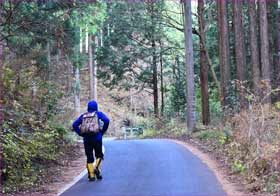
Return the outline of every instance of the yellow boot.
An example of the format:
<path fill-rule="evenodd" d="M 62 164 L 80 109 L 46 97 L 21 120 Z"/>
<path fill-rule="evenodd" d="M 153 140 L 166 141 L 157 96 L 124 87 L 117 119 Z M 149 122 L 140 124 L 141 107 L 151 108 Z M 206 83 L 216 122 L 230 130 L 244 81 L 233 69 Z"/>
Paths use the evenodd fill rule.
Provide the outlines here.
<path fill-rule="evenodd" d="M 88 173 L 88 177 L 89 181 L 94 181 L 95 180 L 95 176 L 94 167 L 93 163 L 88 163 L 87 166 Z"/>
<path fill-rule="evenodd" d="M 95 174 L 97 179 L 100 180 L 102 180 L 101 169 L 102 163 L 102 159 L 100 158 L 99 157 L 96 161 L 96 166 L 94 171 L 94 175 Z"/>

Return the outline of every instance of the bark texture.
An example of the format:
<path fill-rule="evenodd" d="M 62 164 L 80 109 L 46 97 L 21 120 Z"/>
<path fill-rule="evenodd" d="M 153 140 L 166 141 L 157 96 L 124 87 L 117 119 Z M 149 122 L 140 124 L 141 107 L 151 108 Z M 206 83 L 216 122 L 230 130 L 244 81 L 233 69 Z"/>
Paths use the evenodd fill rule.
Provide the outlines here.
<path fill-rule="evenodd" d="M 3 185 L 2 179 L 3 180 L 2 176 L 3 162 L 3 145 L 2 147 L 3 141 L 2 142 L 3 131 L 2 127 L 3 123 L 3 86 L 3 80 L 4 60 L 4 54 L 3 42 L 2 37 L 0 32 L 0 127 L 1 125 L 0 134 L 0 172 L 0 184 Z M 0 24 L 2 24 L 2 13 L 3 5 L 0 1 Z M 0 186 L 0 191 L 2 194 L 2 186 Z M 2 28 L 0 29 L 1 31 L 2 29 Z"/>
<path fill-rule="evenodd" d="M 194 74 L 194 64 L 193 49 L 192 28 L 192 18 L 191 5 L 191 1 L 185 0 L 184 3 L 184 15 L 185 21 L 184 25 L 185 43 L 185 53 L 186 71 L 186 75 L 187 87 L 186 91 L 187 95 L 187 127 L 188 131 L 193 131 L 195 127 L 196 122 L 195 113 L 195 95 Z"/>
<path fill-rule="evenodd" d="M 74 102 L 75 100 L 74 104 L 75 110 L 76 115 L 79 115 L 80 113 L 80 73 L 79 73 L 80 71 L 78 67 L 76 65 L 75 67 L 75 88 L 74 92 L 75 96 L 74 94 L 75 99 Z"/>
<path fill-rule="evenodd" d="M 97 65 L 97 61 L 95 59 L 94 61 L 96 54 L 96 48 L 98 44 L 98 39 L 95 35 L 94 38 L 95 43 L 94 46 L 96 46 L 92 48 L 93 64 L 92 63 L 93 79 L 93 99 L 96 100 L 98 99 L 97 84 L 98 86 L 97 73 L 97 69 L 98 69 Z"/>
<path fill-rule="evenodd" d="M 243 15 L 243 0 L 233 0 L 232 4 L 233 6 L 233 22 L 234 26 L 235 46 L 235 56 L 237 68 L 237 78 L 241 83 L 241 85 L 246 85 L 242 83 L 246 80 L 246 74 L 245 74 L 247 70 L 246 67 L 245 51 L 244 40 L 244 36 Z M 243 88 L 241 87 L 239 91 L 239 97 L 241 109 L 247 108 L 246 107 L 246 97 L 245 97 Z"/>
<path fill-rule="evenodd" d="M 205 46 L 206 38 L 204 28 L 205 30 L 204 10 L 204 0 L 198 0 L 198 10 L 199 22 L 200 42 L 200 75 L 201 87 L 201 91 L 202 99 L 201 97 L 202 107 L 202 121 L 204 125 L 208 125 L 210 122 L 210 117 L 209 102 L 208 83 L 208 68 L 206 51 Z"/>
<path fill-rule="evenodd" d="M 227 1 L 223 0 L 219 0 L 217 1 L 218 11 L 218 23 L 219 43 L 220 68 L 221 78 L 221 101 L 223 106 L 225 106 L 229 103 L 227 101 L 228 93 L 228 88 L 229 82 L 231 78 L 230 69 L 230 63 L 229 36 L 228 28 L 227 11 Z"/>
<path fill-rule="evenodd" d="M 254 0 L 250 2 L 249 1 L 249 6 L 248 10 L 249 14 L 249 25 L 250 43 L 250 47 L 251 57 L 250 55 L 251 61 L 252 76 L 253 82 L 253 88 L 255 93 L 258 93 L 258 86 L 260 79 L 260 62 L 259 58 L 260 58 L 259 54 L 258 41 L 258 35 L 257 31 L 258 31 L 257 19 L 256 4 Z"/>
<path fill-rule="evenodd" d="M 276 21 L 277 28 L 276 26 L 277 30 L 277 44 L 276 42 L 277 46 L 277 60 L 276 58 L 277 73 L 276 77 L 277 83 L 277 88 L 280 89 L 280 9 L 278 6 L 277 10 Z M 280 92 L 278 92 L 277 99 L 277 101 L 280 101 Z"/>
<path fill-rule="evenodd" d="M 157 117 L 159 116 L 158 97 L 158 73 L 157 60 L 156 47 L 155 28 L 155 15 L 154 4 L 152 0 L 150 3 L 149 10 L 151 17 L 151 29 L 152 27 L 151 36 L 152 55 L 152 82 L 153 90 L 154 108 L 154 113 L 155 117 Z"/>
<path fill-rule="evenodd" d="M 161 97 L 161 113 L 162 117 L 164 113 L 164 89 L 163 74 L 163 60 L 162 49 L 162 45 L 160 41 L 161 52 L 160 55 L 160 81 Z"/>
<path fill-rule="evenodd" d="M 89 36 L 88 41 L 89 42 L 88 45 L 89 48 L 88 53 L 89 63 L 88 61 L 89 71 L 89 96 L 90 100 L 94 99 L 94 85 L 93 68 L 93 56 L 92 51 L 93 53 L 92 46 L 93 48 L 92 43 L 92 36 Z"/>
<path fill-rule="evenodd" d="M 157 118 L 159 114 L 158 103 L 158 86 L 157 69 L 157 64 L 156 47 L 155 41 L 153 38 L 152 42 L 152 46 L 153 50 L 152 55 L 152 59 L 153 75 L 153 80 L 152 80 L 153 86 L 153 90 L 154 106 L 154 113 Z"/>
<path fill-rule="evenodd" d="M 271 98 L 269 94 L 271 90 L 271 83 L 270 72 L 269 53 L 269 46 L 268 31 L 268 27 L 266 1 L 264 0 L 258 0 L 259 11 L 260 29 L 260 38 L 261 50 L 260 48 L 261 54 L 261 69 L 263 84 L 263 92 L 264 92 L 263 96 L 264 100 L 267 104 L 271 102 Z"/>

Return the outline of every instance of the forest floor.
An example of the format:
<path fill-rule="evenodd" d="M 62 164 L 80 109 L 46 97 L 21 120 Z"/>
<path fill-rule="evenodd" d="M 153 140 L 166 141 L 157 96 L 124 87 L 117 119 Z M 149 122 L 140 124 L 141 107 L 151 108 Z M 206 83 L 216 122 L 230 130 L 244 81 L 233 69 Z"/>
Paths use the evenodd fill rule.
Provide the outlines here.
<path fill-rule="evenodd" d="M 75 146 L 75 149 L 69 149 L 69 152 L 65 153 L 61 158 L 60 163 L 48 169 L 48 176 L 47 174 L 48 181 L 46 181 L 46 183 L 41 186 L 39 190 L 29 190 L 32 194 L 36 195 L 38 194 L 54 196 L 58 195 L 58 193 L 62 191 L 65 186 L 66 185 L 70 183 L 85 169 L 86 158 L 84 154 L 83 144 L 84 143 L 80 142 Z"/>

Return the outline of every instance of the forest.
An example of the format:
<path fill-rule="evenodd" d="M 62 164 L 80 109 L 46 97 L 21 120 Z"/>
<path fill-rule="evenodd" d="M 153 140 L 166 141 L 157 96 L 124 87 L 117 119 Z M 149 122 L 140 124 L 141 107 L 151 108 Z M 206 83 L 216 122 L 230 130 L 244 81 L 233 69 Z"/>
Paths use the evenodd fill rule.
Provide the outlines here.
<path fill-rule="evenodd" d="M 111 122 L 107 136 L 121 138 L 125 127 L 140 127 L 145 131 L 141 138 L 169 138 L 194 141 L 202 146 L 228 169 L 228 174 L 244 184 L 246 193 L 276 194 L 278 190 L 279 166 L 278 145 L 280 130 L 280 0 L 173 0 L 113 1 L 92 0 L 86 1 L 39 0 L 27 1 L 2 0 L 0 4 L 0 67 L 1 179 L 1 191 L 8 194 L 25 193 L 47 193 L 43 186 L 56 179 L 48 176 L 57 174 L 61 171 L 55 168 L 64 164 L 65 157 L 75 157 L 78 137 L 72 130 L 72 121 L 86 110 L 88 100 L 97 100 L 101 110 L 110 116 Z"/>

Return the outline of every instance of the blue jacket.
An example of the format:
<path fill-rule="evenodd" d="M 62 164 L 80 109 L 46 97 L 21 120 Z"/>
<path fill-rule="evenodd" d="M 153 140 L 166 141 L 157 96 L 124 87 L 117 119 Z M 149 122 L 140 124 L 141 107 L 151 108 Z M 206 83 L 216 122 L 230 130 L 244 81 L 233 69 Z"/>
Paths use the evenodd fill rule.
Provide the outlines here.
<path fill-rule="evenodd" d="M 103 122 L 103 126 L 100 127 L 102 128 L 101 130 L 97 135 L 91 136 L 87 136 L 83 137 L 85 143 L 86 142 L 93 142 L 102 140 L 102 137 L 107 130 L 109 125 L 110 120 L 109 119 L 105 114 L 100 111 L 98 111 L 98 105 L 96 101 L 90 101 L 88 104 L 88 112 L 97 112 L 98 119 Z M 81 129 L 80 131 L 80 125 L 82 124 L 83 116 L 86 113 L 83 113 L 79 118 L 75 120 L 72 126 L 76 133 L 80 136 Z"/>

